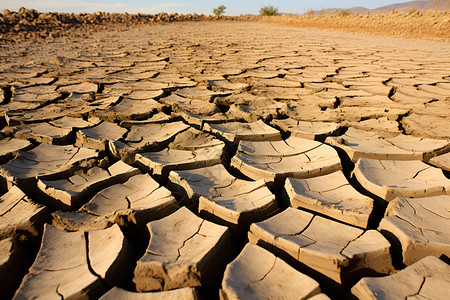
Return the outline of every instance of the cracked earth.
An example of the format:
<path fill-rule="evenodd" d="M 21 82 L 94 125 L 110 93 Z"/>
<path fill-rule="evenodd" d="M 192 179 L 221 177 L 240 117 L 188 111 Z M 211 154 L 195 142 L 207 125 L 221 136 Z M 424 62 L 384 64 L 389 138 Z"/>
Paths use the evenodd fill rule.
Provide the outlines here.
<path fill-rule="evenodd" d="M 1 119 L 0 146 L 0 294 L 8 298 L 175 299 L 338 299 L 350 297 L 362 299 L 404 299 L 409 298 L 444 299 L 450 293 L 450 172 L 450 43 L 302 29 L 282 28 L 267 24 L 215 22 L 139 26 L 125 31 L 102 31 L 78 36 L 0 45 L 0 115 Z"/>

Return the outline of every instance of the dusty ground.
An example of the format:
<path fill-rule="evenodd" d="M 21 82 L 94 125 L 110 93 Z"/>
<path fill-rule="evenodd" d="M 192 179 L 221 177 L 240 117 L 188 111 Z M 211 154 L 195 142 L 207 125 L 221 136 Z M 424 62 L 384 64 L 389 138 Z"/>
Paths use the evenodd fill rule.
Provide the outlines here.
<path fill-rule="evenodd" d="M 309 13 L 298 16 L 285 15 L 272 17 L 263 17 L 261 21 L 265 22 L 277 24 L 284 26 L 314 28 L 336 30 L 351 32 L 364 32 L 377 35 L 398 36 L 410 38 L 419 38 L 450 39 L 450 11 L 439 11 L 435 10 L 423 11 L 418 11 L 413 9 L 408 12 L 403 12 L 393 11 L 389 13 L 377 13 L 355 14 L 345 10 L 323 14 L 317 14 Z"/>
<path fill-rule="evenodd" d="M 225 298 L 272 297 L 297 295 L 339 298 L 352 293 L 357 297 L 395 290 L 402 297 L 415 294 L 434 298 L 448 290 L 448 265 L 441 260 L 420 260 L 427 256 L 449 256 L 450 139 L 450 43 L 300 28 L 285 28 L 259 23 L 205 23 L 142 26 L 121 31 L 88 32 L 71 38 L 54 38 L 0 45 L 0 71 L 2 126 L 0 174 L 4 193 L 0 201 L 1 258 L 8 263 L 0 265 L 0 272 L 9 272 L 12 282 L 0 287 L 5 293 L 28 297 L 99 297 L 109 291 L 112 300 L 125 290 L 157 293 L 164 289 L 175 298 Z M 401 288 L 409 271 L 418 276 L 417 290 L 407 291 Z M 439 288 L 421 290 L 426 276 L 442 282 Z M 367 283 L 373 275 L 390 277 L 375 286 Z M 434 270 L 424 275 L 422 269 Z"/>

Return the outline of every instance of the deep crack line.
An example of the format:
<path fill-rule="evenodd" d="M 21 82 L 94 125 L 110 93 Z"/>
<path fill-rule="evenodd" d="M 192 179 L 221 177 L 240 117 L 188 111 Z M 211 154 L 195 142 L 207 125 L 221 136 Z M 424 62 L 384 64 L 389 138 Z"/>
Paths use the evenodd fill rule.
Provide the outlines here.
<path fill-rule="evenodd" d="M 89 232 L 84 232 L 85 241 L 86 249 L 86 254 L 87 266 L 90 272 L 100 280 L 102 281 L 103 279 L 100 275 L 96 273 L 92 266 L 89 254 Z"/>
<path fill-rule="evenodd" d="M 248 283 L 250 284 L 263 281 L 271 272 L 274 268 L 276 264 L 278 258 L 276 256 L 275 258 L 272 265 L 268 271 L 264 274 L 262 278 L 257 280 L 251 281 Z"/>
<path fill-rule="evenodd" d="M 183 242 L 182 246 L 177 249 L 178 253 L 178 255 L 174 262 L 174 263 L 178 261 L 181 256 L 181 249 L 185 246 L 187 242 L 195 237 L 200 231 L 202 226 L 205 221 L 206 220 L 202 220 L 198 227 L 197 231 L 186 239 Z"/>

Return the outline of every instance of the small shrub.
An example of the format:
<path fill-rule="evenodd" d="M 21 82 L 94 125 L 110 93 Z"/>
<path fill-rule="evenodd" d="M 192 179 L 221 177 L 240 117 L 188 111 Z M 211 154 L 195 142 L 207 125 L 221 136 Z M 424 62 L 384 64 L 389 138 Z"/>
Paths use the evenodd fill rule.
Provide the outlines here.
<path fill-rule="evenodd" d="M 306 15 L 311 16 L 315 15 L 315 13 L 313 9 L 309 9 L 305 14 Z"/>
<path fill-rule="evenodd" d="M 260 9 L 260 15 L 267 16 L 273 16 L 278 14 L 278 8 L 274 8 L 273 6 L 267 6 Z"/>
<path fill-rule="evenodd" d="M 226 6 L 222 5 L 218 7 L 213 9 L 213 11 L 214 15 L 219 16 L 223 15 L 226 9 Z"/>
<path fill-rule="evenodd" d="M 354 14 L 350 11 L 352 10 L 346 9 L 344 10 L 339 10 L 336 14 L 340 17 L 344 17 L 353 15 Z"/>

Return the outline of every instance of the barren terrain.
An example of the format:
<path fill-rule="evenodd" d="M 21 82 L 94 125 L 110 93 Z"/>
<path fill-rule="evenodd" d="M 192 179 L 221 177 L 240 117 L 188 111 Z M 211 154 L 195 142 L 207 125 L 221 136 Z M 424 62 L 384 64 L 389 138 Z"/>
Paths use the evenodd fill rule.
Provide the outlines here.
<path fill-rule="evenodd" d="M 0 46 L 0 108 L 2 124 L 0 144 L 0 277 L 0 294 L 18 298 L 158 299 L 338 299 L 351 296 L 361 299 L 421 297 L 443 300 L 449 292 L 450 220 L 450 42 L 443 40 L 420 40 L 313 29 L 280 27 L 263 22 L 199 22 L 145 25 L 110 30 L 79 30 L 74 34 L 34 39 L 23 36 L 10 43 L 11 33 Z"/>
<path fill-rule="evenodd" d="M 442 11 L 435 10 L 419 11 L 421 10 L 412 9 L 405 12 L 393 10 L 387 13 L 369 12 L 362 14 L 353 13 L 349 10 L 338 10 L 325 13 L 320 13 L 309 12 L 303 15 L 283 15 L 266 17 L 262 17 L 260 21 L 291 27 L 313 28 L 354 32 L 364 32 L 377 35 L 392 36 L 398 36 L 410 38 L 439 39 L 450 40 L 450 10 Z"/>

